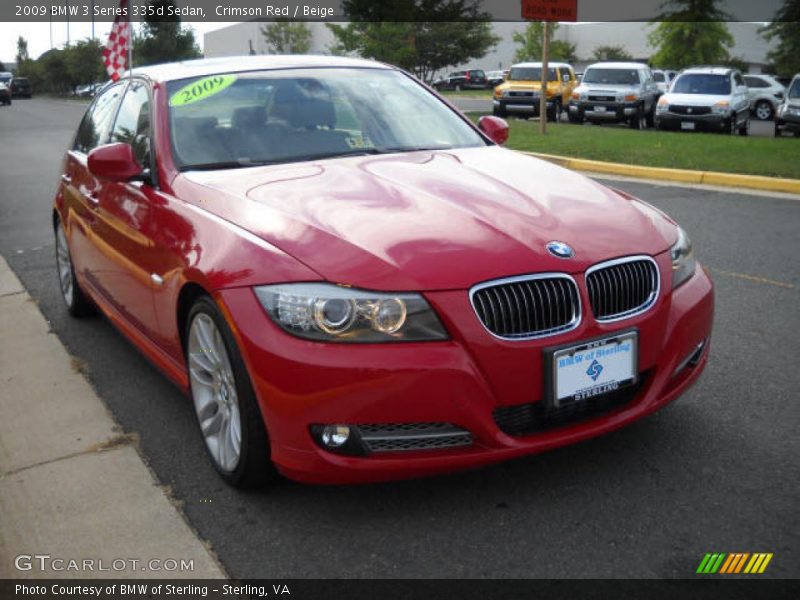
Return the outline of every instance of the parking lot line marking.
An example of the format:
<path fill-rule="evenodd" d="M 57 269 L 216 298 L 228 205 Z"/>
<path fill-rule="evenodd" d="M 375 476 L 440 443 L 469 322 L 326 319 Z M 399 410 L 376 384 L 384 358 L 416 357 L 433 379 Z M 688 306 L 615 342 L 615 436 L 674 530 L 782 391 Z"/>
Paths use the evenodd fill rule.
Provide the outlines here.
<path fill-rule="evenodd" d="M 730 271 L 709 267 L 709 270 L 715 273 L 758 283 L 776 286 L 786 289 L 796 289 L 795 285 L 788 283 L 761 277 Z"/>

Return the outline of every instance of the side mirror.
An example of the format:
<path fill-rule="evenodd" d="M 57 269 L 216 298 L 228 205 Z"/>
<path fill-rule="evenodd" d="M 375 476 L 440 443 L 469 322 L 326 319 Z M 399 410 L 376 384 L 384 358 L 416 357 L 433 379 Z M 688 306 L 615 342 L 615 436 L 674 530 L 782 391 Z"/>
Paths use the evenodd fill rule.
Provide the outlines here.
<path fill-rule="evenodd" d="M 117 182 L 124 182 L 143 174 L 143 169 L 135 157 L 133 148 L 130 144 L 122 143 L 113 143 L 95 148 L 88 154 L 88 169 L 95 176 Z"/>
<path fill-rule="evenodd" d="M 500 146 L 508 140 L 509 134 L 509 126 L 505 120 L 494 116 L 484 116 L 479 119 L 478 124 L 479 129 L 493 141 Z"/>

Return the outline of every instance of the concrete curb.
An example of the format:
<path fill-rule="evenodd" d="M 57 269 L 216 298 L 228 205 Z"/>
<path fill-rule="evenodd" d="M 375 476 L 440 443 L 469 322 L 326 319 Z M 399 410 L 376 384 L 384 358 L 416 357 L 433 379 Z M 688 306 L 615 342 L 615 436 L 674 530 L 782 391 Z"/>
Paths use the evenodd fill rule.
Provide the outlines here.
<path fill-rule="evenodd" d="M 0 258 L 0 400 L 4 415 L 0 422 L 0 578 L 23 579 L 54 578 L 225 578 L 225 573 L 210 550 L 188 524 L 167 489 L 160 486 L 138 452 L 136 435 L 124 434 L 84 376 L 85 365 L 66 351 L 4 259 Z"/>
<path fill-rule="evenodd" d="M 682 183 L 711 185 L 750 189 L 774 192 L 800 194 L 800 180 L 750 175 L 744 175 L 705 171 L 699 171 L 631 165 L 574 158 L 531 152 L 524 153 L 573 170 L 628 176 L 646 179 L 663 180 Z"/>

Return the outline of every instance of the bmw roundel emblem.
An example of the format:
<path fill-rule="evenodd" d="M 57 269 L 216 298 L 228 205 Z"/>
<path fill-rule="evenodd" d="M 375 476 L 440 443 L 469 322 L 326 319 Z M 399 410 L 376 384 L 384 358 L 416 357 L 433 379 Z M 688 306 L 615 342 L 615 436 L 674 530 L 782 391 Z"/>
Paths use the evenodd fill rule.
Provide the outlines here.
<path fill-rule="evenodd" d="M 545 245 L 547 249 L 553 256 L 564 259 L 568 259 L 574 257 L 575 253 L 571 246 L 563 242 L 557 241 L 552 241 Z"/>

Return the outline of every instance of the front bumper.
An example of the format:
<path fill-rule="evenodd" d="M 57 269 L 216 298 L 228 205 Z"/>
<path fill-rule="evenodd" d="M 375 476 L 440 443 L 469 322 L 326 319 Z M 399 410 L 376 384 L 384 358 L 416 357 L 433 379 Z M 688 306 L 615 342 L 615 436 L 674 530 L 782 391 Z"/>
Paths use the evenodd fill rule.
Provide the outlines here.
<path fill-rule="evenodd" d="M 281 472 L 292 479 L 313 483 L 350 483 L 409 478 L 486 465 L 571 444 L 619 428 L 649 414 L 675 399 L 696 380 L 706 363 L 713 316 L 713 286 L 705 271 L 699 265 L 694 277 L 672 293 L 663 293 L 654 306 L 642 315 L 614 323 L 598 323 L 587 314 L 576 330 L 543 339 L 511 342 L 494 338 L 481 326 L 464 290 L 425 294 L 443 320 L 453 339 L 443 342 L 367 345 L 334 345 L 299 340 L 281 331 L 267 318 L 251 289 L 243 288 L 220 291 L 216 297 L 224 307 L 246 361 L 271 439 L 271 458 Z M 508 435 L 498 426 L 496 408 L 542 402 L 545 385 L 544 348 L 610 334 L 633 327 L 639 330 L 639 372 L 647 374 L 642 387 L 628 403 L 591 418 L 530 435 Z M 360 457 L 338 455 L 322 449 L 313 439 L 309 428 L 316 424 L 432 423 L 450 423 L 471 433 L 472 445 L 450 449 L 383 453 Z M 663 282 L 671 277 L 669 257 L 664 254 L 657 258 Z M 676 371 L 703 341 L 706 345 L 695 363 Z M 582 275 L 576 275 L 583 304 L 589 306 Z"/>
<path fill-rule="evenodd" d="M 656 125 L 668 129 L 673 129 L 677 130 L 685 127 L 681 123 L 690 123 L 694 125 L 694 129 L 706 131 L 725 131 L 729 126 L 731 115 L 710 114 L 702 115 L 681 115 L 668 112 L 656 113 Z"/>
<path fill-rule="evenodd" d="M 795 133 L 800 132 L 800 114 L 790 114 L 785 112 L 776 118 L 776 126 L 784 131 Z"/>
<path fill-rule="evenodd" d="M 571 101 L 568 108 L 570 115 L 577 116 L 586 120 L 593 121 L 598 121 L 619 122 L 629 120 L 637 113 L 638 107 L 637 103 L 593 102 L 579 102 Z"/>
<path fill-rule="evenodd" d="M 493 101 L 493 107 L 511 113 L 527 113 L 535 115 L 539 115 L 540 105 L 540 96 L 536 96 L 516 97 L 504 97 L 500 99 L 496 98 Z M 554 100 L 551 98 L 546 101 L 546 106 L 548 110 L 552 108 Z"/>

